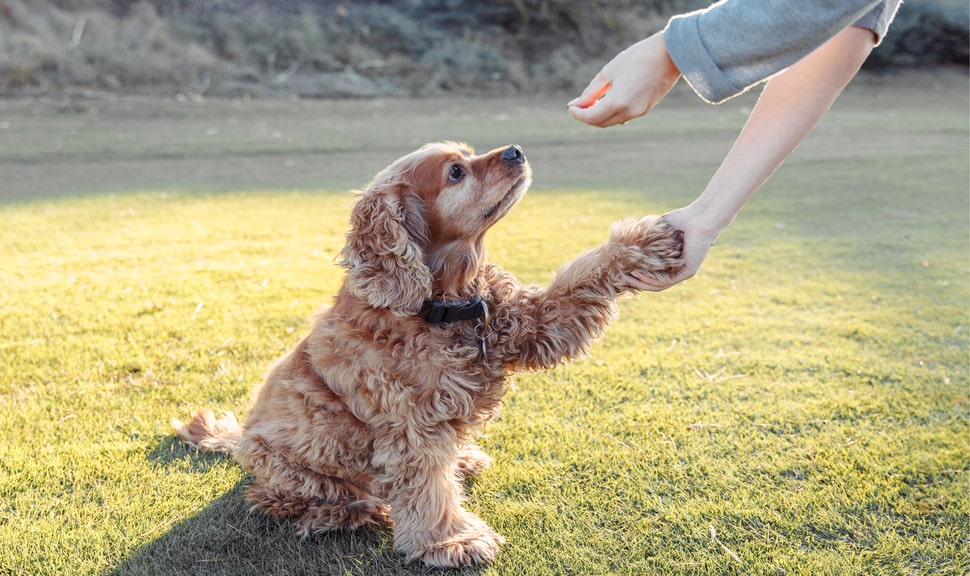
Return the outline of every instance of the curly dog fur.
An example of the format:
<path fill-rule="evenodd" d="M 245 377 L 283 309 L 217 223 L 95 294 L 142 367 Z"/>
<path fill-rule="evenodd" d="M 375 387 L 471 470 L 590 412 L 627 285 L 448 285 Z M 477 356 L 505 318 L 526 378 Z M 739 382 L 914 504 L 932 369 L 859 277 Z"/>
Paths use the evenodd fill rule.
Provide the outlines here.
<path fill-rule="evenodd" d="M 426 145 L 380 172 L 365 191 L 357 193 L 351 214 L 351 227 L 339 260 L 347 275 L 333 305 L 316 316 L 309 334 L 271 368 L 242 427 L 230 416 L 217 421 L 209 410 L 199 410 L 189 423 L 173 422 L 181 438 L 203 449 L 227 451 L 256 477 L 246 496 L 254 507 L 279 517 L 291 517 L 303 533 L 350 529 L 381 523 L 393 525 L 394 548 L 410 561 L 419 560 L 434 566 L 455 567 L 492 561 L 505 539 L 463 506 L 462 478 L 482 472 L 491 461 L 474 443 L 485 424 L 499 413 L 509 373 L 547 368 L 583 354 L 616 315 L 616 297 L 629 290 L 624 277 L 635 269 L 658 275 L 672 274 L 682 265 L 682 237 L 656 216 L 614 223 L 607 241 L 561 267 L 548 287 L 526 286 L 486 259 L 482 237 L 527 192 L 532 170 L 518 146 L 503 147 L 478 156 L 466 145 L 446 142 Z M 480 296 L 491 312 L 489 330 L 473 319 L 433 325 L 418 314 L 426 300 L 466 300 Z"/>

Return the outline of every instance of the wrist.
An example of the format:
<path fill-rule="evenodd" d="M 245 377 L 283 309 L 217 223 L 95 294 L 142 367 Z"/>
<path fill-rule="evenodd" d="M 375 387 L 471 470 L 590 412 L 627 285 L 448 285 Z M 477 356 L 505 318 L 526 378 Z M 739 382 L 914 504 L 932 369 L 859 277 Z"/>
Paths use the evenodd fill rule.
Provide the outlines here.
<path fill-rule="evenodd" d="M 727 214 L 700 198 L 682 209 L 683 214 L 682 218 L 686 225 L 690 227 L 695 234 L 713 243 L 724 228 L 728 226 L 734 219 L 735 213 Z"/>
<path fill-rule="evenodd" d="M 682 73 L 676 63 L 673 59 L 667 47 L 666 41 L 662 32 L 658 32 L 656 35 L 662 47 L 662 56 L 664 61 L 666 76 L 672 83 L 681 77 Z"/>

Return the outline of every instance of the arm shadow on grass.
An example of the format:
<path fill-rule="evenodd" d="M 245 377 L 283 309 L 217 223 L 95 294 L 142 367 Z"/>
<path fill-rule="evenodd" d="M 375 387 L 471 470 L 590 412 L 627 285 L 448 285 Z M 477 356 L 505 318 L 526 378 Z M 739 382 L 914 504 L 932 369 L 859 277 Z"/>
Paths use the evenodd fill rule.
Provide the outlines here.
<path fill-rule="evenodd" d="M 250 510 L 244 496 L 252 478 L 247 476 L 226 493 L 206 505 L 194 515 L 171 526 L 162 526 L 162 532 L 140 535 L 149 541 L 105 574 L 112 576 L 182 576 L 186 575 L 269 576 L 281 575 L 333 576 L 478 575 L 483 569 L 445 570 L 431 569 L 417 563 L 405 564 L 403 557 L 393 551 L 390 528 L 331 533 L 301 537 L 292 522 Z M 203 473 L 229 457 L 223 455 L 202 453 L 173 439 L 164 439 L 147 457 L 162 467 L 171 467 Z"/>

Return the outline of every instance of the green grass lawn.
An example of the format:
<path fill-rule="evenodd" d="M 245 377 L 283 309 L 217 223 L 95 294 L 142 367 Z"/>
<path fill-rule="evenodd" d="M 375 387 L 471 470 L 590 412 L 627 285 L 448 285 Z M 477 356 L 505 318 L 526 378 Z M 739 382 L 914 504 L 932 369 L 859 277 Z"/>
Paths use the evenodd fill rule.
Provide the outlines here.
<path fill-rule="evenodd" d="M 724 233 L 697 277 L 668 291 L 623 299 L 621 316 L 587 358 L 552 371 L 516 377 L 501 419 L 489 426 L 482 444 L 496 463 L 468 487 L 468 505 L 508 539 L 495 565 L 462 573 L 493 575 L 602 574 L 966 574 L 970 569 L 970 428 L 968 424 L 970 305 L 968 166 L 965 146 L 876 151 L 870 157 L 843 159 L 810 153 L 789 163 Z M 342 280 L 334 260 L 343 242 L 349 193 L 269 191 L 226 195 L 150 192 L 0 205 L 0 574 L 437 574 L 402 561 L 391 549 L 389 531 L 298 538 L 290 524 L 248 512 L 242 497 L 248 478 L 231 459 L 198 453 L 173 440 L 168 421 L 203 406 L 246 414 L 251 389 L 272 361 L 300 339 L 315 308 L 328 302 Z M 542 190 L 532 193 L 490 234 L 490 257 L 529 282 L 546 282 L 562 262 L 605 238 L 610 222 L 625 216 L 672 209 L 703 184 L 705 172 L 686 170 L 635 191 L 621 187 L 598 191 Z"/>

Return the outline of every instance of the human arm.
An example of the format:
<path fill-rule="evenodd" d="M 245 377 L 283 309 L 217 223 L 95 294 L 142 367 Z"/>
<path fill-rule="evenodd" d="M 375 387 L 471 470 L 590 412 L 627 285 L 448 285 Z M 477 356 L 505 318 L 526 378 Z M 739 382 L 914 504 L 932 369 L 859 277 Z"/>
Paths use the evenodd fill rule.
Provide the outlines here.
<path fill-rule="evenodd" d="M 707 102 L 718 103 L 735 96 L 797 62 L 853 23 L 875 30 L 878 44 L 900 0 L 727 0 L 706 9 L 671 18 L 664 32 L 664 38 L 671 58 L 695 92 Z M 884 23 L 873 17 L 885 14 Z"/>
<path fill-rule="evenodd" d="M 605 127 L 621 124 L 647 113 L 662 100 L 683 73 L 691 87 L 708 102 L 720 102 L 738 94 L 796 62 L 838 32 L 854 23 L 874 31 L 878 42 L 885 33 L 900 0 L 729 0 L 700 11 L 674 17 L 665 30 L 631 46 L 616 56 L 595 76 L 580 96 L 568 103 L 568 111 L 576 119 L 594 126 Z"/>
<path fill-rule="evenodd" d="M 653 291 L 663 290 L 694 275 L 721 231 L 732 222 L 740 210 L 814 127 L 858 70 L 876 43 L 876 37 L 871 30 L 850 26 L 788 69 L 770 79 L 733 146 L 703 192 L 693 203 L 663 216 L 670 225 L 684 232 L 684 255 L 686 264 L 683 270 L 668 281 L 635 273 L 629 282 L 635 288 Z"/>

